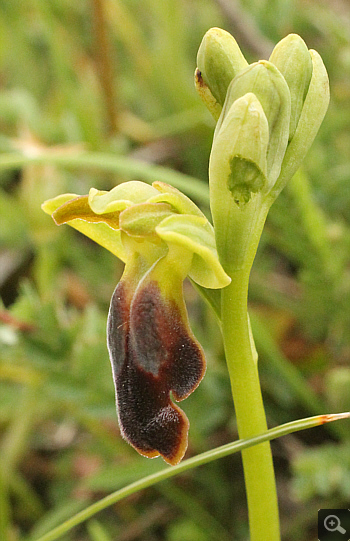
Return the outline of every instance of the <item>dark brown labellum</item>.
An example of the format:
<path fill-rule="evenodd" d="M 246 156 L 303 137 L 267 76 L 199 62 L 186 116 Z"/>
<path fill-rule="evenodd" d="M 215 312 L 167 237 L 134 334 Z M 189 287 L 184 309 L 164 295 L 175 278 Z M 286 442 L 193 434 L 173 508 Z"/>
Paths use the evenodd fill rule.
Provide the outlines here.
<path fill-rule="evenodd" d="M 156 281 L 148 281 L 144 286 L 140 285 L 135 292 L 129 291 L 126 281 L 121 281 L 116 288 L 111 301 L 107 327 L 108 345 L 115 385 L 119 420 L 123 436 L 140 454 L 150 457 L 161 456 L 170 464 L 175 465 L 182 459 L 187 447 L 187 438 L 189 423 L 185 413 L 169 399 L 171 391 L 175 400 L 183 400 L 197 387 L 205 372 L 205 361 L 202 349 L 192 334 L 182 311 L 174 300 L 168 300 L 163 297 Z"/>

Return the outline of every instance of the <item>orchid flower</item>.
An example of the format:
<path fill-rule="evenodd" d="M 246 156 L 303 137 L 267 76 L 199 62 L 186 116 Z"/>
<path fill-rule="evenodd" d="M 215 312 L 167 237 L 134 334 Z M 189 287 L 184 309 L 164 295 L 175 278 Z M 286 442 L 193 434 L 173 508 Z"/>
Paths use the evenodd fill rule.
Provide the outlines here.
<path fill-rule="evenodd" d="M 58 225 L 67 223 L 112 252 L 125 263 L 124 273 L 112 296 L 107 323 L 107 342 L 113 373 L 119 422 L 123 437 L 141 454 L 148 457 L 162 456 L 172 466 L 181 460 L 187 448 L 189 422 L 186 415 L 170 398 L 170 391 L 177 402 L 185 399 L 199 384 L 207 368 L 203 350 L 191 331 L 184 301 L 182 284 L 187 274 L 195 282 L 203 287 L 216 289 L 227 286 L 231 281 L 218 261 L 213 227 L 197 206 L 178 190 L 162 182 L 154 182 L 152 186 L 137 181 L 119 184 L 109 192 L 91 188 L 89 195 L 64 194 L 43 203 L 43 210 L 50 215 Z"/>

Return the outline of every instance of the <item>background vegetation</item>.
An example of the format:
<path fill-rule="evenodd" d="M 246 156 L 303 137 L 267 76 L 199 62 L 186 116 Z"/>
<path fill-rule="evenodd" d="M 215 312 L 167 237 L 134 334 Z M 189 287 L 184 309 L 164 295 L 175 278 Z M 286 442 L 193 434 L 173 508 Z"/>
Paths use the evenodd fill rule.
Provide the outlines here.
<path fill-rule="evenodd" d="M 68 227 L 57 228 L 39 207 L 42 201 L 63 192 L 87 193 L 90 186 L 105 190 L 126 179 L 164 180 L 183 189 L 207 211 L 207 168 L 214 123 L 194 91 L 193 80 L 197 50 L 205 30 L 217 25 L 233 33 L 249 61 L 268 57 L 275 42 L 291 32 L 299 33 L 310 47 L 320 51 L 329 72 L 332 96 L 329 111 L 302 169 L 272 207 L 251 278 L 251 316 L 257 344 L 264 396 L 270 427 L 302 416 L 350 410 L 350 161 L 350 7 L 346 0 L 249 0 L 240 3 L 232 0 L 21 0 L 0 0 L 0 499 L 0 540 L 7 541 L 34 539 L 107 493 L 164 467 L 163 461 L 143 459 L 121 439 L 116 419 L 113 384 L 105 341 L 105 327 L 109 300 L 123 268 L 113 256 Z M 197 469 L 138 494 L 106 510 L 65 536 L 65 541 L 200 541 L 246 539 L 247 517 L 240 457 L 235 455 Z M 310 541 L 317 538 L 317 509 L 350 507 L 350 425 L 343 422 L 273 441 L 284 540 Z M 208 372 L 200 387 L 183 405 L 191 423 L 188 456 L 238 438 L 221 339 L 215 318 L 189 283 L 184 284 L 193 327 L 207 354 Z"/>

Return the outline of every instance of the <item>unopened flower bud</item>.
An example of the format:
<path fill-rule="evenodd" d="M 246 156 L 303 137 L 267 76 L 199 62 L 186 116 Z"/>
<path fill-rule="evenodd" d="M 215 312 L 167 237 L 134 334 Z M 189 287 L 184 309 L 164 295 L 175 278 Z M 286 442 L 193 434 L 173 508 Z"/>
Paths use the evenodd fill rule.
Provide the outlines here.
<path fill-rule="evenodd" d="M 280 176 L 273 188 L 271 195 L 275 198 L 294 174 L 300 166 L 308 151 L 318 131 L 327 110 L 330 96 L 328 76 L 327 72 L 321 57 L 315 50 L 309 50 L 312 63 L 312 73 L 307 92 L 293 138 L 289 142 L 283 161 Z"/>
<path fill-rule="evenodd" d="M 290 95 L 288 87 L 285 80 L 278 70 L 272 63 L 263 60 L 251 65 L 235 77 L 228 90 L 226 99 L 221 116 L 217 124 L 214 139 L 220 131 L 226 116 L 230 110 L 233 102 L 248 93 L 253 93 L 259 101 L 266 116 L 269 128 L 269 142 L 267 150 L 267 175 L 270 187 L 275 182 L 280 172 L 281 165 L 287 145 L 288 139 L 290 116 Z"/>
<path fill-rule="evenodd" d="M 269 139 L 269 126 L 263 108 L 254 94 L 248 93 L 232 103 L 214 140 L 210 161 L 210 180 L 213 193 L 218 190 L 227 194 L 227 188 L 237 204 L 241 207 L 250 200 L 252 194 L 268 188 L 267 173 L 267 162 L 266 157 Z"/>
<path fill-rule="evenodd" d="M 230 83 L 237 74 L 248 66 L 248 64 L 243 55 L 237 43 L 231 34 L 219 28 L 212 28 L 204 36 L 198 51 L 197 60 L 198 69 L 204 82 L 217 102 L 222 106 L 225 100 L 227 90 Z"/>
<path fill-rule="evenodd" d="M 275 47 L 270 57 L 270 61 L 276 66 L 287 82 L 290 91 L 291 99 L 291 113 L 289 133 L 289 139 L 290 141 L 293 137 L 298 124 L 304 102 L 309 86 L 312 74 L 312 62 L 310 54 L 305 43 L 301 37 L 296 34 L 290 34 L 280 41 Z"/>

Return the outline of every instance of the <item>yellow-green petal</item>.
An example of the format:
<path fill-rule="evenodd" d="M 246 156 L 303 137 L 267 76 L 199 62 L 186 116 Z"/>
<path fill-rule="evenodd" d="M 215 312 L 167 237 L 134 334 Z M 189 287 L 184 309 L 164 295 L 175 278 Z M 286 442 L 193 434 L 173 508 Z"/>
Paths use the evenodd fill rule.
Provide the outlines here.
<path fill-rule="evenodd" d="M 206 219 L 198 216 L 182 215 L 172 215 L 161 222 L 156 228 L 157 233 L 166 243 L 180 245 L 189 250 L 194 254 L 189 275 L 195 282 L 204 287 L 215 289 L 225 287 L 230 283 L 230 279 L 223 269 L 219 261 L 216 249 L 213 228 Z"/>
<path fill-rule="evenodd" d="M 151 236 L 157 237 L 155 229 L 158 224 L 173 213 L 171 205 L 164 203 L 153 203 L 147 202 L 145 203 L 136 204 L 124 210 L 120 215 L 119 222 L 120 228 L 129 235 L 142 238 Z"/>
<path fill-rule="evenodd" d="M 154 187 L 160 194 L 153 196 L 149 199 L 149 202 L 166 202 L 172 205 L 176 211 L 182 214 L 189 214 L 199 216 L 204 218 L 205 216 L 195 204 L 185 195 L 180 191 L 172 186 L 162 182 L 157 181 L 152 183 L 152 187 Z"/>
<path fill-rule="evenodd" d="M 89 194 L 89 205 L 95 214 L 103 214 L 122 210 L 134 204 L 145 202 L 151 197 L 157 194 L 157 192 L 151 185 L 138 181 L 129 181 L 118 185 L 109 191 L 101 191 L 91 188 Z"/>

